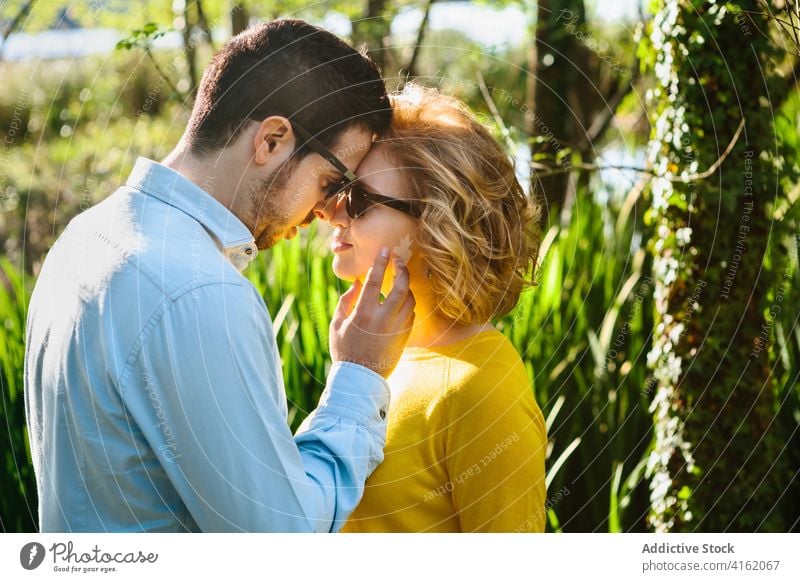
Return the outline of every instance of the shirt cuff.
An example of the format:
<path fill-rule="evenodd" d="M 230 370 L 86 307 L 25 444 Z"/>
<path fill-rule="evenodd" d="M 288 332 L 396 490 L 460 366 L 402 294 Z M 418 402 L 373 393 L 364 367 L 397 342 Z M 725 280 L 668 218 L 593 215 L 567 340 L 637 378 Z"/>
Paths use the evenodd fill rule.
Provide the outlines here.
<path fill-rule="evenodd" d="M 317 414 L 332 413 L 361 424 L 385 424 L 390 402 L 390 392 L 388 384 L 382 376 L 363 366 L 350 362 L 335 362 L 332 366 L 328 375 L 326 387 L 321 396 L 317 409 Z"/>

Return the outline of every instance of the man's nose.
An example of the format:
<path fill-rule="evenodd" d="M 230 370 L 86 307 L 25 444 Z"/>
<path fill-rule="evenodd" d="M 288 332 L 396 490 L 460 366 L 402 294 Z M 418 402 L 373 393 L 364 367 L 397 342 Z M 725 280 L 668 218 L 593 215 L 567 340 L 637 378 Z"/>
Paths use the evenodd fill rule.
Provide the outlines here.
<path fill-rule="evenodd" d="M 314 213 L 317 218 L 332 223 L 340 212 L 340 207 L 344 207 L 344 203 L 339 204 L 340 198 L 339 196 L 334 196 L 323 201 L 318 202 L 314 209 Z"/>
<path fill-rule="evenodd" d="M 328 221 L 330 218 L 331 212 L 329 208 L 332 204 L 332 198 L 319 201 L 314 207 L 313 212 L 317 219 Z"/>

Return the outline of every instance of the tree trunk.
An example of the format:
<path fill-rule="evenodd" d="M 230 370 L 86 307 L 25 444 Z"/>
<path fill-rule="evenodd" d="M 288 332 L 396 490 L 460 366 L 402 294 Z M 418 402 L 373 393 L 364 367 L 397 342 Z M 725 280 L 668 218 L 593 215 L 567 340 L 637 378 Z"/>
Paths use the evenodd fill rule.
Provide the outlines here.
<path fill-rule="evenodd" d="M 230 13 L 231 29 L 232 37 L 244 31 L 248 27 L 249 21 L 249 14 L 246 6 L 242 3 L 237 3 L 232 6 Z"/>
<path fill-rule="evenodd" d="M 681 183 L 656 178 L 651 185 L 649 219 L 655 234 L 650 246 L 654 255 L 655 303 L 655 332 L 649 359 L 654 372 L 655 449 L 649 462 L 652 507 L 648 522 L 657 531 L 784 531 L 786 524 L 778 504 L 792 476 L 782 454 L 784 443 L 773 422 L 777 408 L 775 397 L 776 382 L 770 373 L 769 348 L 763 334 L 772 327 L 770 290 L 786 268 L 785 256 L 768 256 L 771 232 L 776 232 L 770 213 L 771 204 L 785 195 L 777 181 L 775 142 L 772 114 L 789 87 L 774 74 L 775 49 L 766 34 L 744 35 L 731 10 L 758 11 L 757 0 L 731 0 L 725 13 L 712 1 L 660 0 L 650 39 L 658 83 L 654 93 L 654 132 L 648 153 L 657 171 L 677 176 L 699 172 L 713 166 L 732 142 L 743 117 L 745 129 L 718 170 L 706 180 Z"/>
<path fill-rule="evenodd" d="M 535 40 L 530 46 L 528 56 L 529 77 L 528 89 L 533 101 L 533 115 L 528 115 L 527 132 L 532 142 L 532 155 L 544 156 L 551 161 L 567 146 L 573 149 L 585 139 L 586 132 L 595 114 L 606 104 L 598 92 L 601 72 L 599 59 L 580 40 L 586 29 L 586 17 L 584 0 L 540 0 L 537 5 Z M 563 206 L 568 190 L 569 178 L 565 173 L 540 178 L 534 172 L 531 177 L 531 191 L 539 193 L 543 198 L 549 215 Z M 568 155 L 563 161 L 567 164 L 570 160 Z"/>
<path fill-rule="evenodd" d="M 532 154 L 543 164 L 567 166 L 572 162 L 593 163 L 604 133 L 612 126 L 616 109 L 624 97 L 633 89 L 637 76 L 628 70 L 638 68 L 634 59 L 623 67 L 601 47 L 587 25 L 584 0 L 540 0 L 536 5 L 536 25 L 532 26 L 527 59 L 526 133 L 531 143 Z M 532 172 L 530 189 L 542 197 L 547 207 L 547 215 L 564 208 L 567 197 L 573 195 L 572 181 L 563 173 L 542 177 Z M 582 174 L 577 181 L 583 184 L 588 183 L 588 176 Z"/>
<path fill-rule="evenodd" d="M 416 41 L 414 46 L 412 49 L 412 54 L 407 66 L 406 67 L 406 75 L 410 80 L 417 76 L 416 68 L 420 51 L 421 51 L 422 45 L 429 21 L 432 6 L 435 0 L 427 0 L 423 14 L 423 18 L 419 27 Z"/>
<path fill-rule="evenodd" d="M 574 133 L 573 118 L 576 112 L 571 110 L 567 95 L 576 82 L 576 64 L 573 60 L 576 45 L 565 31 L 563 20 L 579 28 L 585 24 L 585 12 L 582 0 L 540 0 L 537 5 L 536 37 L 528 54 L 529 66 L 534 58 L 536 66 L 533 81 L 528 84 L 536 84 L 532 91 L 534 107 L 528 123 L 529 135 L 534 141 L 531 146 L 532 156 L 543 155 L 553 158 Z M 539 193 L 543 198 L 548 216 L 563 204 L 569 176 L 563 174 L 540 178 L 533 173 L 531 177 L 531 191 Z"/>
<path fill-rule="evenodd" d="M 213 53 L 215 49 L 213 39 L 212 31 L 206 16 L 202 0 L 195 0 L 198 18 L 198 24 L 204 32 L 205 38 L 208 45 Z"/>
<path fill-rule="evenodd" d="M 533 140 L 537 135 L 535 119 L 537 114 L 536 99 L 538 81 L 537 77 L 539 68 L 538 61 L 538 46 L 539 40 L 538 25 L 540 21 L 533 8 L 529 7 L 530 12 L 528 26 L 528 42 L 526 54 L 526 67 L 527 71 L 526 82 L 526 108 L 524 120 L 525 135 L 529 141 L 532 155 L 535 151 Z M 531 195 L 539 195 L 538 180 L 534 171 L 531 170 L 529 188 Z M 541 10 L 541 4 L 548 4 L 550 0 L 539 0 L 537 10 Z M 545 211 L 540 218 L 545 225 L 548 220 Z"/>
<path fill-rule="evenodd" d="M 183 17 L 183 23 L 182 34 L 184 47 L 183 48 L 187 67 L 187 71 L 190 85 L 188 93 L 193 97 L 196 91 L 198 76 L 196 60 L 196 48 L 192 36 L 193 24 L 191 19 L 190 10 L 191 0 L 187 0 L 184 4 L 182 15 Z"/>
<path fill-rule="evenodd" d="M 352 22 L 353 32 L 352 43 L 357 46 L 365 44 L 367 48 L 369 55 L 382 71 L 385 77 L 391 76 L 387 68 L 393 65 L 387 42 L 390 35 L 390 27 L 391 23 L 388 17 L 388 0 L 367 0 L 364 15 L 359 19 Z"/>

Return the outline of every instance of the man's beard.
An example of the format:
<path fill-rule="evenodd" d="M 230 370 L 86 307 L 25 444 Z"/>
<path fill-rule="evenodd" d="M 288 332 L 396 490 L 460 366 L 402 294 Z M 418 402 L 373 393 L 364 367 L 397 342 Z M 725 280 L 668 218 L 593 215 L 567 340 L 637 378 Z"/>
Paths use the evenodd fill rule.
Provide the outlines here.
<path fill-rule="evenodd" d="M 251 186 L 248 193 L 251 215 L 254 219 L 254 228 L 264 225 L 264 230 L 256 236 L 256 246 L 260 251 L 272 247 L 283 239 L 286 231 L 297 225 L 290 223 L 290 219 L 293 214 L 287 186 L 296 162 L 292 161 L 285 164 L 262 180 L 255 181 Z M 300 224 L 305 225 L 314 220 L 313 209 Z"/>

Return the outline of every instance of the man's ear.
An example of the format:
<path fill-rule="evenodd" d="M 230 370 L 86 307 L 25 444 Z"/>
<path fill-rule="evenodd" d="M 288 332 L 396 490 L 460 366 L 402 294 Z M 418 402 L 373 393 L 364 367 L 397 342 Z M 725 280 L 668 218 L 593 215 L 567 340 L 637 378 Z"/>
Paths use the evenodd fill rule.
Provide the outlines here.
<path fill-rule="evenodd" d="M 270 116 L 262 121 L 256 131 L 253 138 L 254 154 L 254 163 L 261 165 L 265 164 L 269 161 L 283 163 L 293 154 L 295 146 L 295 135 L 291 124 L 287 118 L 280 116 Z"/>

